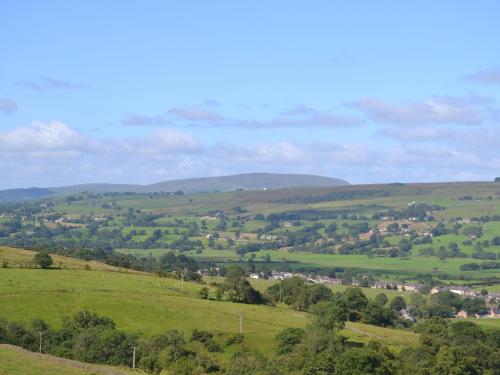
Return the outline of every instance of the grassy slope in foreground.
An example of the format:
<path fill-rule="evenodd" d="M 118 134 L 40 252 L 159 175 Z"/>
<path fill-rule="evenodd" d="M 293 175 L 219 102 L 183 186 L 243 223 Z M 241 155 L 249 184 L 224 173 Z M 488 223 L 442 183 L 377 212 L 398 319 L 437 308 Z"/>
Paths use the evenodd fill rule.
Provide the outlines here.
<path fill-rule="evenodd" d="M 189 335 L 194 328 L 220 333 L 219 339 L 221 343 L 230 335 L 239 332 L 239 314 L 243 312 L 244 322 L 245 344 L 269 354 L 275 350 L 275 335 L 287 327 L 304 327 L 308 321 L 308 315 L 284 306 L 275 307 L 239 304 L 221 301 L 209 301 L 196 298 L 201 285 L 185 282 L 184 293 L 180 292 L 180 281 L 171 279 L 164 279 L 151 275 L 128 274 L 111 272 L 72 270 L 6 269 L 0 269 L 0 315 L 11 319 L 28 321 L 35 318 L 42 318 L 55 328 L 61 324 L 61 318 L 83 308 L 108 316 L 115 320 L 119 328 L 131 332 L 140 332 L 147 336 L 159 334 L 169 329 L 177 329 Z M 415 344 L 418 340 L 418 336 L 410 332 L 374 327 L 360 324 L 363 329 L 352 330 L 350 325 L 344 333 L 354 340 L 365 342 L 372 338 L 382 337 L 383 342 L 397 348 L 410 342 Z"/>
<path fill-rule="evenodd" d="M 130 369 L 117 369 L 113 367 L 91 364 L 86 364 L 82 362 L 73 361 L 45 355 L 40 359 L 38 354 L 29 352 L 16 347 L 0 345 L 0 375 L 83 375 L 87 374 L 112 375 L 133 375 L 131 374 L 139 375 L 145 373 L 141 371 L 134 371 Z"/>

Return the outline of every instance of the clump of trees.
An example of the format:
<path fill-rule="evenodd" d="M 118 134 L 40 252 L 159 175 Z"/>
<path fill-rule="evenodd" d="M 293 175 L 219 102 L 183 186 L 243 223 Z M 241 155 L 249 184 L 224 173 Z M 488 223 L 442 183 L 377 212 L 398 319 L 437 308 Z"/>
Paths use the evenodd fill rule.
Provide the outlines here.
<path fill-rule="evenodd" d="M 246 272 L 241 266 L 233 266 L 227 270 L 224 282 L 218 286 L 217 293 L 220 299 L 224 297 L 233 302 L 252 304 L 262 304 L 266 303 L 266 299 L 264 297 L 258 290 L 254 289 L 246 278 Z"/>
<path fill-rule="evenodd" d="M 304 279 L 297 277 L 292 278 L 286 279 L 268 288 L 266 294 L 267 299 L 273 303 L 283 302 L 294 307 L 296 310 L 305 311 L 312 305 L 319 302 L 333 299 L 333 294 L 331 290 L 323 285 L 319 284 L 309 284 Z"/>
<path fill-rule="evenodd" d="M 450 374 L 497 374 L 500 367 L 500 330 L 484 331 L 472 322 L 463 321 L 454 323 L 442 318 L 434 318 L 417 325 L 416 329 L 421 335 L 419 347 L 406 347 L 399 355 L 394 353 L 377 341 L 372 341 L 365 345 L 354 345 L 339 333 L 346 320 L 345 315 L 339 314 L 339 310 L 328 303 L 320 308 L 312 324 L 303 329 L 290 328 L 283 331 L 277 336 L 278 345 L 277 356 L 266 362 L 267 368 L 272 368 L 273 374 L 320 374 L 347 375 L 382 374 L 386 375 L 399 374 L 428 374 L 433 375 Z"/>
<path fill-rule="evenodd" d="M 405 327 L 412 323 L 400 318 L 400 311 L 407 307 L 405 300 L 401 297 L 396 297 L 388 305 L 388 297 L 384 294 L 380 294 L 374 301 L 369 301 L 360 288 L 347 288 L 343 293 L 332 293 L 332 290 L 321 284 L 311 284 L 300 278 L 296 277 L 284 280 L 270 287 L 266 292 L 266 296 L 268 300 L 274 303 L 281 302 L 291 306 L 297 310 L 311 312 L 316 315 L 325 316 L 335 315 L 337 318 L 342 317 L 350 321 L 362 321 L 368 324 L 383 326 L 398 326 Z"/>
<path fill-rule="evenodd" d="M 51 267 L 53 263 L 53 259 L 52 258 L 48 253 L 44 252 L 39 252 L 34 256 L 33 260 L 34 264 L 38 266 L 43 269 L 46 269 Z"/>

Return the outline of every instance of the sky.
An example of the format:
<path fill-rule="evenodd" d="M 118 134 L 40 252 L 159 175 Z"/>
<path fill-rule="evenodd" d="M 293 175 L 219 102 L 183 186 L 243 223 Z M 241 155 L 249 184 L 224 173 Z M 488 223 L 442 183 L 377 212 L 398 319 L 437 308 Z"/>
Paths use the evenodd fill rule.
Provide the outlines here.
<path fill-rule="evenodd" d="M 93 182 L 133 183 L 144 184 L 173 179 L 254 172 L 303 173 L 337 177 L 355 183 L 491 180 L 500 174 L 500 4 L 497 0 L 457 1 L 332 1 L 257 0 L 245 2 L 215 0 L 211 1 L 31 1 L 3 0 L 0 10 L 0 188 L 41 186 L 46 187 Z"/>

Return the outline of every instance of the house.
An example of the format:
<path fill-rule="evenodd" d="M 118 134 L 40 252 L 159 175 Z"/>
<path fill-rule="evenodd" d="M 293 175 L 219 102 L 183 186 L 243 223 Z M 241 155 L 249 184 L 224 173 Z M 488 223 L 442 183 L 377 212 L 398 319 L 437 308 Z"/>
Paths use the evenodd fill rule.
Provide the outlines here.
<path fill-rule="evenodd" d="M 262 240 L 274 241 L 278 239 L 279 237 L 276 235 L 263 235 L 259 238 Z"/>
<path fill-rule="evenodd" d="M 400 317 L 405 320 L 408 320 L 414 322 L 417 320 L 405 309 L 403 309 L 399 311 Z"/>
<path fill-rule="evenodd" d="M 410 292 L 419 292 L 425 287 L 421 284 L 405 284 L 404 286 L 404 290 Z"/>
<path fill-rule="evenodd" d="M 419 284 L 396 284 L 396 287 L 398 291 L 417 292 L 418 292 L 423 289 L 423 285 Z"/>
<path fill-rule="evenodd" d="M 468 313 L 464 310 L 460 310 L 456 315 L 457 318 L 464 319 L 468 318 Z"/>
<path fill-rule="evenodd" d="M 284 280 L 290 278 L 291 278 L 295 275 L 289 272 L 282 272 L 272 271 L 270 279 L 273 280 Z"/>
<path fill-rule="evenodd" d="M 379 289 L 388 289 L 388 284 L 385 282 L 384 282 L 377 281 L 373 283 L 372 288 Z"/>
<path fill-rule="evenodd" d="M 470 287 L 462 286 L 452 286 L 447 289 L 451 292 L 462 296 L 475 297 L 476 297 L 478 293 L 471 288 Z"/>
<path fill-rule="evenodd" d="M 499 302 L 500 302 L 500 293 L 498 292 L 489 292 L 487 296 L 487 297 L 489 300 L 494 299 Z"/>
<path fill-rule="evenodd" d="M 436 286 L 434 287 L 430 290 L 431 295 L 432 294 L 437 294 L 435 293 L 446 291 L 446 288 L 441 286 Z"/>
<path fill-rule="evenodd" d="M 340 279 L 333 278 L 326 276 L 318 276 L 320 277 L 316 277 L 316 278 L 314 281 L 319 283 L 326 284 L 340 285 L 342 283 Z"/>
<path fill-rule="evenodd" d="M 437 286 L 431 289 L 431 294 L 434 294 L 440 292 L 448 291 L 462 296 L 471 297 L 477 297 L 478 293 L 476 291 L 469 287 L 465 286 Z"/>
<path fill-rule="evenodd" d="M 250 279 L 259 279 L 260 277 L 259 273 L 251 273 L 249 276 Z"/>
<path fill-rule="evenodd" d="M 498 306 L 494 307 L 493 306 L 490 310 L 490 315 L 489 313 L 488 317 L 493 318 L 500 318 L 500 307 Z"/>

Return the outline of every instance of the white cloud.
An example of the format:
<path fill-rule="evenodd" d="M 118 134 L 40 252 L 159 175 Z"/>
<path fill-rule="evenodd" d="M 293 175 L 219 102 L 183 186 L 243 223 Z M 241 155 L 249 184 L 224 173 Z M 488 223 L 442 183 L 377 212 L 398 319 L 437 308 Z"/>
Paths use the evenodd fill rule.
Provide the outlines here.
<path fill-rule="evenodd" d="M 101 154 L 106 155 L 112 154 L 123 155 L 130 153 L 144 155 L 160 155 L 198 152 L 203 149 L 201 145 L 192 135 L 172 129 L 160 129 L 153 133 L 141 138 L 114 138 L 102 140 L 94 139 L 79 132 L 59 121 L 53 121 L 46 123 L 35 121 L 29 126 L 17 128 L 13 130 L 0 133 L 0 142 L 2 146 L 0 153 L 17 153 L 41 155 L 43 153 L 63 152 L 67 155 L 77 155 L 84 153 L 91 155 Z"/>
<path fill-rule="evenodd" d="M 163 156 L 178 153 L 197 153 L 203 150 L 203 147 L 198 140 L 189 134 L 172 129 L 160 129 L 152 134 L 143 138 L 135 139 L 129 139 L 121 141 L 121 145 L 127 150 L 140 153 L 144 155 Z"/>
<path fill-rule="evenodd" d="M 485 104 L 487 100 L 483 98 L 473 96 L 464 98 L 460 97 L 439 97 L 435 96 L 421 101 L 417 101 L 404 104 L 394 104 L 381 100 L 369 98 L 350 103 L 347 105 L 364 112 L 372 121 L 383 124 L 404 125 L 454 124 L 471 125 L 477 125 L 483 123 L 485 119 L 485 115 L 482 110 L 481 105 Z"/>
<path fill-rule="evenodd" d="M 88 144 L 88 140 L 84 137 L 63 123 L 58 121 L 54 121 L 47 123 L 34 121 L 31 126 L 17 128 L 11 131 L 0 133 L 0 142 L 2 145 L 2 152 L 28 153 L 33 152 L 63 150 L 71 150 L 75 151 L 81 149 L 84 145 Z"/>
<path fill-rule="evenodd" d="M 438 180 L 489 179 L 498 174 L 500 166 L 500 140 L 495 129 L 486 127 L 462 128 L 458 131 L 446 133 L 451 129 L 440 127 L 436 133 L 431 127 L 408 129 L 413 138 L 420 137 L 421 142 L 378 142 L 374 144 L 359 142 L 343 143 L 321 140 L 310 142 L 281 141 L 258 143 L 248 143 L 243 140 L 238 143 L 203 144 L 191 134 L 171 128 L 160 128 L 144 136 L 132 138 L 112 137 L 98 139 L 84 134 L 58 120 L 47 123 L 35 122 L 31 125 L 0 133 L 0 172 L 4 178 L 2 187 L 29 186 L 52 186 L 88 182 L 150 183 L 168 179 L 237 173 L 252 171 L 300 173 L 313 173 L 339 177 L 354 182 L 434 181 Z M 446 142 L 434 141 L 440 137 L 446 137 Z M 394 138 L 403 137 L 402 133 L 393 133 Z M 395 126 L 391 131 L 405 130 Z"/>

